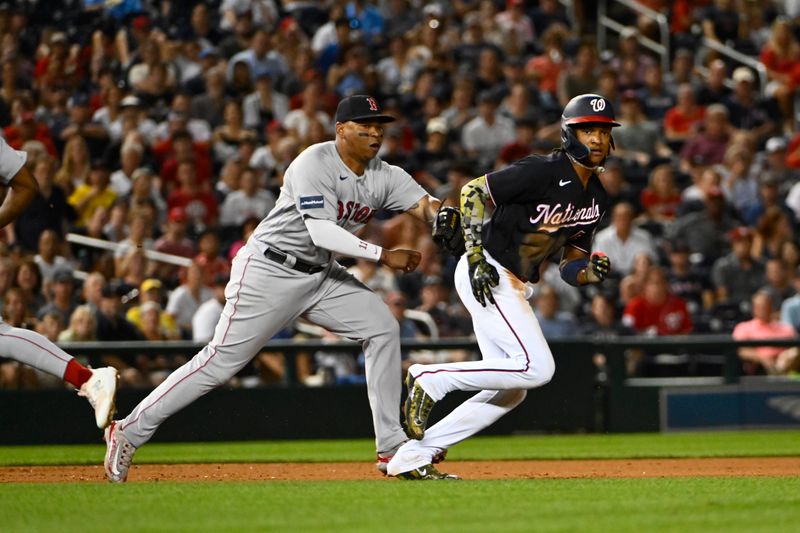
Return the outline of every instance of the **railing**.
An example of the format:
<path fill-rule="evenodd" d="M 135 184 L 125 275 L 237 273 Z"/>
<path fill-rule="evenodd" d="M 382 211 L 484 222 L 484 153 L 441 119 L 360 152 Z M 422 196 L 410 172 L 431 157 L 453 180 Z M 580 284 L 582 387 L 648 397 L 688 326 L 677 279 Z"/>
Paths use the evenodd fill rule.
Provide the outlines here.
<path fill-rule="evenodd" d="M 694 336 L 652 337 L 621 337 L 616 339 L 598 340 L 588 337 L 579 337 L 572 339 L 550 340 L 549 345 L 557 358 L 577 354 L 588 356 L 599 352 L 605 354 L 608 363 L 609 385 L 612 389 L 626 386 L 649 384 L 648 378 L 628 378 L 625 369 L 625 351 L 634 348 L 671 352 L 680 351 L 696 351 L 719 354 L 724 358 L 718 383 L 737 383 L 740 378 L 737 348 L 742 347 L 769 346 L 792 347 L 800 345 L 800 339 L 735 341 L 728 335 L 700 335 Z M 191 355 L 203 348 L 204 344 L 187 341 L 127 341 L 123 342 L 88 342 L 59 344 L 69 353 L 91 356 L 116 355 L 132 361 L 136 355 L 147 353 Z M 263 350 L 273 352 L 281 352 L 287 357 L 286 372 L 286 384 L 297 385 L 297 376 L 294 360 L 298 352 L 311 352 L 319 350 L 358 353 L 362 350 L 361 343 L 346 341 L 331 342 L 312 340 L 294 341 L 290 339 L 267 342 Z M 402 347 L 409 350 L 478 350 L 477 341 L 469 338 L 447 338 L 434 341 L 403 339 Z"/>
<path fill-rule="evenodd" d="M 766 67 L 757 59 L 741 53 L 730 47 L 718 41 L 705 37 L 701 41 L 700 49 L 695 55 L 695 70 L 702 76 L 707 78 L 709 69 L 702 64 L 707 54 L 701 53 L 706 49 L 710 49 L 715 51 L 734 61 L 751 68 L 758 74 L 760 95 L 765 95 L 766 87 L 768 83 L 768 75 Z M 728 78 L 724 81 L 727 86 L 732 88 L 734 86 L 732 79 Z"/>
<path fill-rule="evenodd" d="M 662 70 L 666 73 L 670 68 L 670 34 L 668 20 L 665 15 L 632 0 L 610 0 L 624 6 L 637 13 L 653 20 L 658 24 L 660 43 L 639 34 L 638 40 L 641 45 L 657 54 L 660 58 Z M 607 46 L 607 30 L 611 30 L 619 34 L 626 26 L 607 16 L 609 0 L 601 0 L 598 4 L 598 26 L 597 30 L 599 51 L 605 50 Z"/>
<path fill-rule="evenodd" d="M 120 244 L 116 242 L 90 237 L 74 233 L 68 233 L 66 237 L 67 242 L 111 251 L 115 251 L 120 248 Z M 186 257 L 163 253 L 154 250 L 144 249 L 144 254 L 147 259 L 170 264 L 186 267 L 192 264 L 192 260 Z"/>

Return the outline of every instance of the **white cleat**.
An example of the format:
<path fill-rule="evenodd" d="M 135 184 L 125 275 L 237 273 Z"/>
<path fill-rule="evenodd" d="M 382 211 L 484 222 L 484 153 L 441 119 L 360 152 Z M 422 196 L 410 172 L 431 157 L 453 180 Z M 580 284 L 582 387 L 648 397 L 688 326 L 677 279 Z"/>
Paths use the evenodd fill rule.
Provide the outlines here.
<path fill-rule="evenodd" d="M 107 449 L 104 461 L 104 467 L 106 475 L 110 482 L 115 483 L 126 482 L 129 469 L 136 449 L 128 440 L 118 427 L 119 421 L 114 421 L 105 429 L 104 436 L 104 440 L 106 441 Z"/>
<path fill-rule="evenodd" d="M 92 371 L 92 377 L 82 385 L 78 393 L 79 395 L 87 398 L 95 411 L 96 423 L 99 429 L 104 429 L 109 425 L 115 412 L 115 403 L 119 374 L 115 368 L 111 367 L 100 368 Z"/>

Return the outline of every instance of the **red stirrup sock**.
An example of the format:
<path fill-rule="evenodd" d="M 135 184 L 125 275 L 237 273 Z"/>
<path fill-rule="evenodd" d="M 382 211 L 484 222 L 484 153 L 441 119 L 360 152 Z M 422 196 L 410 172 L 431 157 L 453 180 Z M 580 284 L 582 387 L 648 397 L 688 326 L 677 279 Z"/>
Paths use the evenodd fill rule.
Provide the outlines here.
<path fill-rule="evenodd" d="M 77 388 L 79 388 L 87 381 L 91 378 L 92 374 L 91 370 L 78 363 L 76 359 L 71 359 L 66 368 L 63 378 L 66 381 L 72 384 Z"/>

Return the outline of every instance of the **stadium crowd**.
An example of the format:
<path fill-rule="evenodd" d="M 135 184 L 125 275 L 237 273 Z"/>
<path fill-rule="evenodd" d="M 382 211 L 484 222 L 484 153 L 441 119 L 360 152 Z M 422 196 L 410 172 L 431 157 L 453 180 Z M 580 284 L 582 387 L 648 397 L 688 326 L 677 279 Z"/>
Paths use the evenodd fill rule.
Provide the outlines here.
<path fill-rule="evenodd" d="M 0 234 L 0 296 L 3 321 L 39 331 L 53 341 L 209 339 L 221 310 L 231 258 L 275 202 L 287 164 L 308 145 L 333 138 L 333 115 L 339 98 L 352 94 L 372 94 L 399 120 L 387 128 L 380 157 L 409 171 L 428 191 L 456 206 L 464 182 L 532 153 L 546 153 L 559 145 L 560 108 L 577 93 L 597 92 L 612 100 L 622 126 L 614 131 L 616 149 L 600 177 L 614 203 L 594 244 L 610 256 L 615 275 L 599 289 L 577 289 L 560 280 L 556 258 L 546 265 L 532 302 L 546 338 L 643 334 L 733 333 L 736 338 L 794 337 L 800 330 L 800 143 L 798 85 L 800 81 L 799 2 L 651 0 L 642 3 L 669 16 L 672 46 L 668 71 L 641 43 L 644 38 L 657 39 L 657 28 L 647 19 L 614 12 L 626 25 L 605 50 L 597 50 L 593 3 L 578 3 L 574 18 L 555 0 L 459 0 L 438 3 L 415 0 L 284 2 L 272 0 L 32 0 L 0 4 L 0 128 L 9 145 L 28 152 L 28 165 L 41 190 L 28 211 Z M 399 320 L 404 338 L 471 336 L 472 326 L 451 285 L 455 259 L 443 255 L 430 240 L 430 229 L 408 217 L 382 213 L 369 224 L 365 238 L 387 247 L 415 248 L 424 253 L 418 272 L 402 276 L 371 262 L 345 260 L 356 277 L 382 295 Z M 358 380 L 364 369 L 347 354 L 321 352 L 298 357 L 298 373 L 308 383 Z M 127 386 L 152 386 L 183 361 L 169 355 L 88 362 L 117 365 Z M 741 352 L 746 372 L 786 373 L 792 370 L 792 355 L 769 349 Z M 281 354 L 264 353 L 238 379 L 242 385 L 281 382 L 285 371 Z M 756 71 L 698 46 L 703 36 L 732 47 L 763 63 L 769 78 L 763 87 Z M 0 388 L 45 386 L 46 378 L 13 362 L 0 363 Z M 280 338 L 331 337 L 329 333 L 299 322 Z M 476 353 L 404 353 L 407 361 L 476 357 Z M 114 250 L 66 241 L 69 233 L 117 244 Z M 147 249 L 191 260 L 189 267 L 153 260 Z M 647 373 L 647 356 L 631 358 L 630 372 Z"/>

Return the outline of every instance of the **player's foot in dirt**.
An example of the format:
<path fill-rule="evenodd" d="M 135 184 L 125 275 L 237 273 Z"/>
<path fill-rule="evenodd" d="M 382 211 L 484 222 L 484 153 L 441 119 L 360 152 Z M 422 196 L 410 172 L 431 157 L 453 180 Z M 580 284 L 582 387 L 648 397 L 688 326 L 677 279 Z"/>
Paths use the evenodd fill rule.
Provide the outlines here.
<path fill-rule="evenodd" d="M 104 437 L 107 447 L 104 463 L 104 467 L 106 475 L 111 482 L 117 483 L 126 481 L 134 453 L 136 449 L 128 440 L 119 428 L 119 421 L 114 421 L 105 430 Z"/>
<path fill-rule="evenodd" d="M 384 475 L 388 475 L 388 464 L 394 456 L 394 455 L 383 456 L 378 453 L 376 463 L 376 468 Z M 443 450 L 434 456 L 431 461 L 432 464 L 436 464 L 440 463 L 445 460 L 447 454 L 447 450 Z"/>
<path fill-rule="evenodd" d="M 461 479 L 458 475 L 444 473 L 435 468 L 432 464 L 428 464 L 403 473 L 398 474 L 394 477 L 404 480 L 459 480 Z"/>
<path fill-rule="evenodd" d="M 425 431 L 427 424 L 428 418 L 435 402 L 424 390 L 409 372 L 406 378 L 406 383 L 408 394 L 404 407 L 404 413 L 406 425 L 406 432 L 410 439 L 421 440 L 424 436 Z"/>
<path fill-rule="evenodd" d="M 78 391 L 78 395 L 86 398 L 95 410 L 96 423 L 99 429 L 104 429 L 109 425 L 115 412 L 115 403 L 119 374 L 115 368 L 111 367 L 90 370 L 92 374 L 90 379 L 85 382 Z"/>

